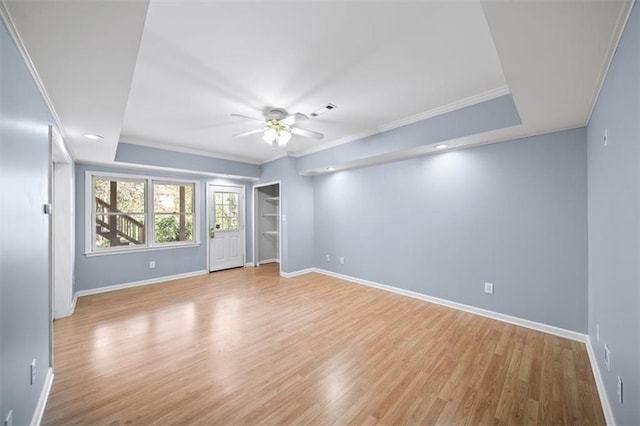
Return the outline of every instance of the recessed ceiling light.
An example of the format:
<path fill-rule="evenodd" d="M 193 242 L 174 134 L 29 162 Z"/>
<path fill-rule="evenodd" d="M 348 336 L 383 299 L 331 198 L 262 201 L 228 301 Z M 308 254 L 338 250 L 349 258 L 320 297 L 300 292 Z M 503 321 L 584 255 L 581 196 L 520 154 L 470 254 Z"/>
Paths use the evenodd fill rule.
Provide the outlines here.
<path fill-rule="evenodd" d="M 327 167 L 326 170 L 329 171 L 335 171 L 335 167 L 331 166 L 329 167 Z"/>
<path fill-rule="evenodd" d="M 89 139 L 94 140 L 99 140 L 103 139 L 103 137 L 99 135 L 93 134 L 84 134 L 83 136 Z"/>
<path fill-rule="evenodd" d="M 446 144 L 438 144 L 440 145 L 436 145 L 435 148 L 437 150 L 441 150 L 446 148 L 449 146 Z"/>

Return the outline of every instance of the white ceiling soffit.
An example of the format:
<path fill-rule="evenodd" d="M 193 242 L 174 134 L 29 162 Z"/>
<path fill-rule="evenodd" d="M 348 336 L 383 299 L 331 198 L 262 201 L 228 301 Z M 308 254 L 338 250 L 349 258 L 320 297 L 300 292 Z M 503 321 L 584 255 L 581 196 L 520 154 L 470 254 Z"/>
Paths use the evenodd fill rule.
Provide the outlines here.
<path fill-rule="evenodd" d="M 90 162 L 109 162 L 113 161 L 122 124 L 148 5 L 146 0 L 123 1 L 40 0 L 4 0 L 12 22 L 59 118 L 65 140 L 75 159 Z M 98 141 L 91 141 L 83 137 L 85 133 L 99 134 L 105 139 Z"/>
<path fill-rule="evenodd" d="M 375 133 L 397 122 L 468 99 L 486 100 L 484 94 L 504 95 L 506 86 L 500 63 L 480 4 L 478 0 L 461 2 L 229 2 L 151 2 L 145 26 L 122 133 L 123 141 L 147 141 L 178 150 L 209 153 L 252 162 L 263 162 L 287 154 L 294 155 L 352 140 L 354 136 Z M 233 134 L 259 128 L 260 123 L 229 116 L 234 113 L 259 117 L 268 105 L 309 114 L 329 102 L 339 106 L 334 111 L 299 124 L 303 128 L 324 133 L 325 139 L 320 141 L 294 136 L 287 148 L 274 150 L 262 141 L 260 134 L 232 139 Z"/>
<path fill-rule="evenodd" d="M 537 133 L 586 125 L 592 108 L 632 5 L 633 1 L 612 0 L 592 1 L 483 1 L 482 6 L 510 89 L 527 133 Z"/>

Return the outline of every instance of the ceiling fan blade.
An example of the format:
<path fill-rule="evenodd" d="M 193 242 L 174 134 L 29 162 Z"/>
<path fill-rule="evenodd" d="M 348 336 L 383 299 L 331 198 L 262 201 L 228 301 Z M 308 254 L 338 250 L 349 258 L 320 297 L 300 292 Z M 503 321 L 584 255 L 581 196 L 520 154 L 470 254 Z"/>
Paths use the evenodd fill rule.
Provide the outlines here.
<path fill-rule="evenodd" d="M 262 123 L 263 123 L 267 122 L 263 119 L 252 117 L 240 114 L 231 114 L 231 116 L 244 118 L 247 119 L 248 119 Z"/>
<path fill-rule="evenodd" d="M 303 129 L 295 127 L 292 127 L 291 130 L 292 133 L 298 135 L 315 139 L 323 139 L 324 135 L 321 133 Z"/>
<path fill-rule="evenodd" d="M 294 125 L 295 124 L 300 121 L 309 119 L 309 117 L 302 113 L 298 112 L 299 113 L 292 114 L 281 120 L 280 121 L 290 126 Z"/>
<path fill-rule="evenodd" d="M 259 133 L 263 132 L 263 129 L 261 128 L 257 129 L 256 129 L 240 133 L 232 135 L 232 137 L 241 137 Z"/>

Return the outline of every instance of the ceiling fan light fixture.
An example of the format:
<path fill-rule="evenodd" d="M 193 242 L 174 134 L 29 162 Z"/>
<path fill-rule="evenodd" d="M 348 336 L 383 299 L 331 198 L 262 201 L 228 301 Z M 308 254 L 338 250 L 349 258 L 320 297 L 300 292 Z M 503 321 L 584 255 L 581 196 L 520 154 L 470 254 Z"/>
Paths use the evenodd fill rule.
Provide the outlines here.
<path fill-rule="evenodd" d="M 263 136 L 263 140 L 268 144 L 272 144 L 276 139 L 278 135 L 276 130 L 270 127 L 266 127 L 264 131 Z"/>
<path fill-rule="evenodd" d="M 292 136 L 290 132 L 286 130 L 282 130 L 284 131 L 280 132 L 276 139 L 277 141 L 278 146 L 282 147 L 286 145 L 288 143 Z"/>
<path fill-rule="evenodd" d="M 263 140 L 268 144 L 276 145 L 280 147 L 284 147 L 288 143 L 292 136 L 291 132 L 291 128 L 285 123 L 280 120 L 276 119 L 272 119 L 266 122 L 263 135 Z"/>

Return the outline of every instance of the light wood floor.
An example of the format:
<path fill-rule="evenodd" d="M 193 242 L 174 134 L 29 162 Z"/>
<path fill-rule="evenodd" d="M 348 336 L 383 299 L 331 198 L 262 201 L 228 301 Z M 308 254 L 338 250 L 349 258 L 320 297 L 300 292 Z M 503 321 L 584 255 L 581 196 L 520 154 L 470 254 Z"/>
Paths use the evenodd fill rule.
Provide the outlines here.
<path fill-rule="evenodd" d="M 315 274 L 289 279 L 278 278 L 274 265 L 218 272 L 210 275 L 80 298 L 74 316 L 55 321 L 55 379 L 44 417 L 44 425 L 89 424 L 366 424 L 370 423 L 471 424 L 562 424 L 597 425 L 605 423 L 584 344 L 374 289 Z"/>

